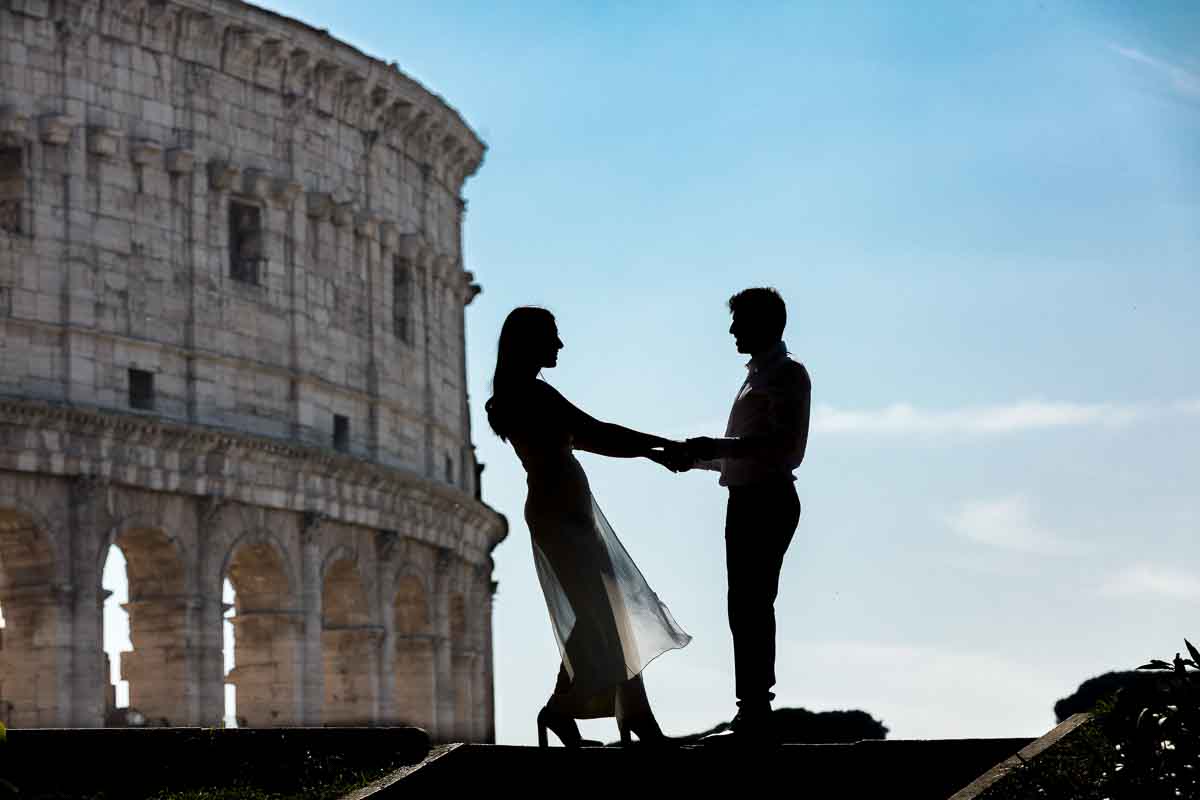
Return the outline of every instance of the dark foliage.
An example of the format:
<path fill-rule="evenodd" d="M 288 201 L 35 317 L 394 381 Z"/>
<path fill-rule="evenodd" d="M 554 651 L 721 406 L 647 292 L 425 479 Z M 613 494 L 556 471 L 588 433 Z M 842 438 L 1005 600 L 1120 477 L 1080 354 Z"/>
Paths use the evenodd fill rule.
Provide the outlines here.
<path fill-rule="evenodd" d="M 1118 744 L 1118 764 L 1106 785 L 1113 800 L 1150 800 L 1200 797 L 1200 670 L 1200 653 L 1188 640 L 1184 641 L 1191 658 L 1182 658 L 1178 652 L 1171 663 L 1156 659 L 1138 668 L 1154 671 L 1157 682 L 1153 685 L 1128 688 L 1119 693 L 1113 709 L 1106 721 L 1108 736 Z"/>
<path fill-rule="evenodd" d="M 857 710 L 814 712 L 801 708 L 782 708 L 773 711 L 773 720 L 781 742 L 788 743 L 849 743 L 862 740 L 885 739 L 889 729 L 865 711 Z"/>
<path fill-rule="evenodd" d="M 1054 706 L 1054 710 L 1057 722 L 1061 722 L 1076 713 L 1092 712 L 1101 702 L 1111 700 L 1118 691 L 1127 688 L 1140 691 L 1158 684 L 1159 676 L 1144 672 L 1131 670 L 1109 672 L 1086 680 L 1070 695 L 1057 701 Z"/>
<path fill-rule="evenodd" d="M 780 708 L 771 712 L 780 743 L 806 744 L 827 743 L 850 743 L 862 740 L 881 740 L 886 738 L 888 728 L 865 711 L 856 710 L 813 712 L 803 708 Z M 711 734 L 728 730 L 729 722 L 723 722 L 704 732 L 678 738 L 683 743 L 694 741 Z"/>
<path fill-rule="evenodd" d="M 1094 706 L 1094 718 L 1046 752 L 986 792 L 986 800 L 1023 800 L 1034 797 L 1044 800 L 1178 800 L 1200 798 L 1200 668 L 1200 652 L 1185 639 L 1189 659 L 1177 654 L 1171 662 L 1156 659 L 1138 668 L 1150 671 L 1144 679 L 1100 676 L 1101 698 Z M 1112 698 L 1106 680 L 1127 681 Z M 1087 681 L 1076 694 L 1056 706 L 1083 694 Z M 1110 673 L 1125 677 L 1130 673 Z"/>

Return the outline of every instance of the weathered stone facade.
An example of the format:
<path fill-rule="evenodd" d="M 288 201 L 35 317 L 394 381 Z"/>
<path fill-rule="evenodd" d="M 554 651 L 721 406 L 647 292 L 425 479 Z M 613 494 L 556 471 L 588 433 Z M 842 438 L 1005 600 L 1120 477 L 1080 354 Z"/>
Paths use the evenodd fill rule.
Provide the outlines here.
<path fill-rule="evenodd" d="M 461 186 L 482 160 L 484 146 L 451 107 L 397 70 L 296 21 L 232 0 L 0 0 L 0 607 L 7 623 L 0 640 L 0 719 L 13 726 L 101 725 L 105 706 L 100 574 L 109 546 L 121 547 L 127 562 L 132 652 L 121 657 L 133 707 L 174 724 L 218 724 L 222 714 L 221 583 L 234 584 L 238 712 L 251 725 L 416 723 L 443 739 L 492 739 L 491 551 L 507 532 L 504 519 L 479 501 L 465 385 L 464 308 L 479 290 L 463 267 Z"/>

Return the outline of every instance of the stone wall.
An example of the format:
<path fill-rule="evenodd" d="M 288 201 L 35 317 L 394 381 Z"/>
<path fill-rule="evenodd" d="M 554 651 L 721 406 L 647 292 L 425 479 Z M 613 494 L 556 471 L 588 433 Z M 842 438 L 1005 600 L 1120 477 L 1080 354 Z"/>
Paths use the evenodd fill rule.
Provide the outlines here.
<path fill-rule="evenodd" d="M 460 186 L 482 159 L 483 146 L 452 108 L 395 69 L 294 21 L 236 2 L 9 2 L 0 11 L 0 198 L 9 198 L 17 222 L 0 240 L 0 335 L 6 341 L 0 392 L 109 408 L 129 409 L 130 369 L 152 373 L 156 415 L 320 444 L 333 442 L 335 414 L 346 418 L 348 452 L 446 480 L 448 459 L 454 483 L 471 493 L 475 474 L 464 396 L 461 309 L 478 291 L 462 264 Z M 246 232 L 234 222 L 246 214 Z"/>
<path fill-rule="evenodd" d="M 0 640 L 0 713 L 12 727 L 95 726 L 103 723 L 106 674 L 102 650 L 100 573 L 111 545 L 121 548 L 127 563 L 132 652 L 122 654 L 122 676 L 130 682 L 130 704 L 153 720 L 185 725 L 219 725 L 223 712 L 221 583 L 227 577 L 235 588 L 235 669 L 227 679 L 238 687 L 238 713 L 250 726 L 344 724 L 420 724 L 442 739 L 489 740 L 494 734 L 491 658 L 492 549 L 507 531 L 502 517 L 453 487 L 336 452 L 129 415 L 54 407 L 31 401 L 0 401 L 0 604 L 7 622 Z"/>
<path fill-rule="evenodd" d="M 221 580 L 235 583 L 239 710 L 254 725 L 420 721 L 441 738 L 491 738 L 491 552 L 505 534 L 504 519 L 479 502 L 465 385 L 464 308 L 479 290 L 463 267 L 461 187 L 482 161 L 484 146 L 450 106 L 399 71 L 297 21 L 231 0 L 0 0 L 0 397 L 0 506 L 0 604 L 7 622 L 0 659 L 0 718 L 16 726 L 100 725 L 105 711 L 99 576 L 109 545 L 121 547 L 129 566 L 132 651 L 120 664 L 138 710 L 180 724 L 215 724 L 221 716 Z"/>

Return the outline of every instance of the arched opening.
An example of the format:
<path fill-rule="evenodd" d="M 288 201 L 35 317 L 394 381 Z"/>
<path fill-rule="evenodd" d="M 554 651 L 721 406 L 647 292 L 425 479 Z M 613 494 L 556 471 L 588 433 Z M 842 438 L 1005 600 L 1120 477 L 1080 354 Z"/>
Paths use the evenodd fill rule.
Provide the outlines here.
<path fill-rule="evenodd" d="M 185 632 L 189 624 L 183 561 L 174 544 L 162 529 L 141 527 L 123 530 L 115 540 L 108 559 L 110 563 L 123 555 L 127 580 L 127 597 L 121 606 L 128 615 L 128 649 L 119 655 L 119 673 L 127 687 L 123 693 L 121 683 L 116 683 L 115 704 L 119 709 L 123 704 L 129 705 L 130 713 L 139 712 L 147 725 L 182 725 L 194 723 L 189 712 L 190 676 Z M 110 620 L 119 635 L 121 621 L 118 615 L 109 613 L 108 606 L 117 598 L 113 594 L 106 602 L 106 651 L 108 647 Z M 105 580 L 105 588 L 120 591 Z M 106 578 L 110 571 L 106 563 Z"/>
<path fill-rule="evenodd" d="M 106 726 L 123 725 L 128 723 L 124 710 L 129 707 L 129 691 L 128 682 L 122 679 L 122 657 L 134 649 L 130 639 L 129 616 L 125 606 L 128 601 L 127 565 L 124 555 L 116 545 L 111 545 L 107 554 L 102 572 L 103 606 L 102 616 L 103 622 L 102 637 L 108 681 L 105 685 L 105 722 Z"/>
<path fill-rule="evenodd" d="M 344 557 L 336 561 L 326 570 L 322 590 L 322 650 L 324 662 L 324 689 L 323 720 L 326 725 L 364 725 L 373 723 L 375 715 L 375 684 L 378 631 L 371 623 L 366 595 L 361 578 L 353 561 Z"/>
<path fill-rule="evenodd" d="M 299 686 L 302 620 L 292 594 L 284 562 L 278 550 L 265 540 L 242 543 L 235 550 L 227 568 L 227 576 L 234 593 L 234 610 L 229 619 L 233 629 L 233 666 L 225 680 L 236 688 L 236 717 L 250 727 L 266 727 L 301 724 Z"/>
<path fill-rule="evenodd" d="M 66 681 L 71 649 L 59 632 L 68 612 L 65 597 L 55 590 L 53 558 L 47 534 L 27 515 L 16 510 L 0 508 L 0 606 L 3 610 L 4 626 L 0 633 L 0 720 L 11 727 L 46 727 L 68 724 L 67 715 L 69 709 L 60 707 L 60 685 Z"/>
<path fill-rule="evenodd" d="M 415 725 L 433 731 L 435 696 L 435 665 L 431 618 L 425 588 L 418 577 L 406 574 L 399 579 L 392 606 L 393 624 L 393 677 L 392 702 L 397 724 Z"/>
<path fill-rule="evenodd" d="M 236 611 L 236 594 L 230 580 L 226 577 L 222 583 L 222 604 L 223 612 L 222 637 L 223 675 L 225 679 L 223 686 L 224 709 L 223 722 L 225 727 L 230 728 L 240 727 L 241 723 L 237 715 L 237 693 L 235 684 L 229 682 L 229 676 L 236 664 L 235 651 L 235 631 L 233 621 Z"/>

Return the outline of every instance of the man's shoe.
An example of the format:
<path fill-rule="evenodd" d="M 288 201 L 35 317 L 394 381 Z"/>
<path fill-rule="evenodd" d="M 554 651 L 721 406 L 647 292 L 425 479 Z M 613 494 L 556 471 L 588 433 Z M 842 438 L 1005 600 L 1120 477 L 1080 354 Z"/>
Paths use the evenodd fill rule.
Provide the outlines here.
<path fill-rule="evenodd" d="M 770 745 L 778 744 L 778 738 L 775 728 L 772 713 L 769 706 L 752 711 L 745 708 L 740 709 L 730 724 L 730 728 L 734 735 L 744 743 L 753 745 L 757 744 Z"/>

